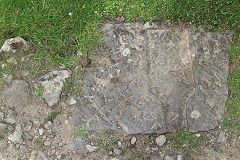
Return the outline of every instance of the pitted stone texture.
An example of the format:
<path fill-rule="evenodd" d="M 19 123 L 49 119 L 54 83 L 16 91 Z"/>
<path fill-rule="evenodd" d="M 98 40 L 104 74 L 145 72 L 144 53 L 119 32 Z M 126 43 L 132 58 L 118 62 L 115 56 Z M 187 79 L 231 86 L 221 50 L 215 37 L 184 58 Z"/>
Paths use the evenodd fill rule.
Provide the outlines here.
<path fill-rule="evenodd" d="M 44 87 L 43 96 L 47 102 L 49 106 L 51 106 L 55 105 L 59 102 L 61 93 L 62 91 L 63 83 L 65 80 L 65 79 L 69 77 L 69 72 L 66 70 L 63 70 L 59 71 L 54 71 L 47 74 L 39 79 L 39 83 Z"/>
<path fill-rule="evenodd" d="M 126 134 L 151 133 L 157 133 L 161 134 L 167 132 L 180 128 L 187 128 L 192 132 L 209 130 L 215 128 L 222 120 L 228 93 L 227 86 L 227 78 L 229 66 L 229 58 L 227 50 L 232 38 L 232 34 L 227 32 L 217 33 L 194 32 L 194 28 L 189 27 L 169 26 L 161 24 L 156 24 L 149 28 L 139 23 L 131 23 L 127 24 L 106 24 L 103 28 L 104 36 L 104 40 L 109 48 L 110 52 L 105 51 L 98 52 L 97 57 L 98 64 L 91 67 L 85 74 L 84 83 L 85 87 L 82 91 L 79 101 L 78 111 L 75 115 L 75 123 L 86 124 L 86 130 L 102 131 L 110 129 L 123 132 Z"/>
<path fill-rule="evenodd" d="M 17 38 L 11 38 L 5 41 L 5 42 L 2 47 L 1 46 L 0 52 L 10 52 L 14 53 L 19 49 L 28 50 L 30 46 L 29 44 L 30 43 L 24 40 L 24 39 L 20 37 L 15 37 Z"/>

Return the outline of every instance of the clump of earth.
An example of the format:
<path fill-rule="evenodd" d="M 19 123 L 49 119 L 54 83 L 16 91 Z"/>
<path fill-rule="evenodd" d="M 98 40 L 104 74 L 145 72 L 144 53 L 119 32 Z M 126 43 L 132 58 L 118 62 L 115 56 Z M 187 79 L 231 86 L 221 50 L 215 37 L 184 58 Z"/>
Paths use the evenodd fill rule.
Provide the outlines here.
<path fill-rule="evenodd" d="M 231 43 L 231 34 L 227 32 L 217 33 L 195 33 L 193 27 L 183 26 L 174 26 L 165 24 L 143 25 L 139 23 L 130 23 L 128 24 L 105 24 L 103 30 L 105 43 L 93 52 L 92 63 L 85 74 L 83 80 L 78 82 L 84 86 L 79 96 L 70 94 L 66 88 L 67 82 L 73 72 L 62 66 L 49 68 L 34 77 L 29 76 L 32 70 L 20 70 L 13 74 L 4 72 L 4 66 L 13 65 L 19 68 L 20 64 L 31 62 L 28 56 L 34 54 L 33 45 L 19 37 L 8 40 L 4 43 L 1 49 L 1 54 L 9 55 L 7 59 L 1 61 L 0 122 L 0 159 L 7 160 L 21 159 L 38 160 L 59 159 L 74 160 L 124 160 L 133 159 L 137 160 L 144 159 L 158 160 L 205 159 L 240 159 L 239 155 L 240 139 L 229 130 L 221 130 L 219 126 L 223 118 L 227 96 L 228 55 L 227 48 Z M 190 132 L 194 138 L 203 138 L 203 144 L 191 154 L 186 154 L 175 146 L 173 140 L 179 128 Z M 28 54 L 19 54 L 24 51 Z"/>

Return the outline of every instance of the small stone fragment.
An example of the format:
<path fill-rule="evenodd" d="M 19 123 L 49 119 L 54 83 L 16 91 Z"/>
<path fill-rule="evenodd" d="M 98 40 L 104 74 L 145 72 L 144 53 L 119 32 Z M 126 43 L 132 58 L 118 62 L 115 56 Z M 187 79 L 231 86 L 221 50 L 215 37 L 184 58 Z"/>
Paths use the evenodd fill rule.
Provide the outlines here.
<path fill-rule="evenodd" d="M 75 138 L 70 145 L 71 148 L 73 149 L 82 148 L 83 144 L 83 140 L 79 137 L 80 138 Z"/>
<path fill-rule="evenodd" d="M 118 141 L 118 146 L 121 147 L 122 146 L 122 142 L 120 141 Z"/>
<path fill-rule="evenodd" d="M 137 139 L 136 138 L 134 135 L 131 139 L 131 144 L 134 145 L 135 144 Z"/>
<path fill-rule="evenodd" d="M 10 84 L 12 82 L 13 78 L 13 76 L 8 74 L 3 74 L 2 78 L 3 78 L 4 81 L 8 84 Z"/>
<path fill-rule="evenodd" d="M 25 125 L 24 130 L 28 132 L 31 130 L 32 126 L 32 122 L 29 121 L 25 123 Z"/>
<path fill-rule="evenodd" d="M 114 148 L 114 152 L 116 155 L 120 155 L 122 152 L 123 151 L 117 148 Z"/>
<path fill-rule="evenodd" d="M 28 50 L 30 46 L 29 44 L 30 43 L 24 40 L 24 39 L 20 37 L 15 37 L 17 38 L 11 38 L 5 41 L 5 42 L 2 47 L 1 46 L 0 52 L 10 52 L 14 53 L 19 49 Z"/>
<path fill-rule="evenodd" d="M 182 155 L 177 155 L 177 160 L 182 160 Z"/>
<path fill-rule="evenodd" d="M 111 158 L 113 159 L 109 159 L 112 160 L 120 160 L 116 158 Z"/>
<path fill-rule="evenodd" d="M 226 134 L 222 131 L 221 131 L 217 140 L 217 144 L 218 143 L 226 144 L 227 138 L 225 135 Z"/>
<path fill-rule="evenodd" d="M 166 141 L 166 137 L 163 135 L 161 135 L 156 138 L 156 143 L 158 146 L 162 146 Z"/>
<path fill-rule="evenodd" d="M 196 134 L 195 133 L 196 137 L 200 137 L 202 135 L 200 134 Z"/>
<path fill-rule="evenodd" d="M 93 152 L 98 149 L 98 147 L 90 145 L 86 145 L 86 147 L 89 152 Z"/>
<path fill-rule="evenodd" d="M 28 148 L 27 145 L 23 145 L 25 144 L 21 145 L 20 146 L 20 150 L 26 153 L 28 152 Z"/>
<path fill-rule="evenodd" d="M 45 141 L 44 144 L 45 146 L 49 146 L 50 144 L 50 142 L 49 141 Z"/>
<path fill-rule="evenodd" d="M 60 97 L 62 90 L 64 84 L 62 83 L 66 80 L 65 79 L 69 77 L 69 72 L 66 70 L 62 70 L 60 71 L 54 71 L 47 74 L 39 79 L 39 83 L 44 87 L 43 96 L 47 102 L 50 107 L 55 105 L 59 102 L 60 98 Z"/>
<path fill-rule="evenodd" d="M 4 118 L 4 113 L 2 112 L 0 112 L 0 120 L 3 120 Z"/>
<path fill-rule="evenodd" d="M 40 129 L 39 130 L 39 135 L 43 135 L 44 131 L 44 129 L 42 128 Z"/>
<path fill-rule="evenodd" d="M 73 98 L 71 98 L 71 100 L 69 102 L 70 105 L 73 105 L 77 103 L 77 101 Z"/>
<path fill-rule="evenodd" d="M 44 125 L 45 129 L 49 129 L 47 130 L 52 129 L 53 125 L 54 124 L 50 121 L 46 122 Z"/>
<path fill-rule="evenodd" d="M 167 156 L 165 156 L 165 160 L 174 160 L 171 156 L 170 158 L 167 154 Z"/>
<path fill-rule="evenodd" d="M 22 137 L 20 136 L 22 136 L 21 125 L 19 124 L 17 124 L 16 128 L 14 133 L 8 136 L 8 138 L 9 140 L 14 142 L 15 143 L 22 143 L 23 141 Z"/>

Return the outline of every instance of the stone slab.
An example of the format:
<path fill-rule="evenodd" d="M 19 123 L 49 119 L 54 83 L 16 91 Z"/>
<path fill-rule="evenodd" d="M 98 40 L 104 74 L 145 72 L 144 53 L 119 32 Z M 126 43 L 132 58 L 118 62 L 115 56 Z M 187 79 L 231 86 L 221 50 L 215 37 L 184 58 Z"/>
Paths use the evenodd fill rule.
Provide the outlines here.
<path fill-rule="evenodd" d="M 212 129 L 219 125 L 223 118 L 226 102 L 228 95 L 227 79 L 229 67 L 229 61 L 228 48 L 231 44 L 232 34 L 229 32 L 214 33 L 201 31 L 198 33 L 194 31 L 194 27 L 160 24 L 156 24 L 147 27 L 140 23 L 128 23 L 124 24 L 105 24 L 103 27 L 105 47 L 108 48 L 96 52 L 96 56 L 92 60 L 97 62 L 90 67 L 85 74 L 84 83 L 84 87 L 79 98 L 79 103 L 78 110 L 75 115 L 75 124 L 85 124 L 87 130 L 102 131 L 110 129 L 128 134 L 163 133 L 170 132 L 176 129 L 185 128 L 192 132 L 204 131 Z"/>

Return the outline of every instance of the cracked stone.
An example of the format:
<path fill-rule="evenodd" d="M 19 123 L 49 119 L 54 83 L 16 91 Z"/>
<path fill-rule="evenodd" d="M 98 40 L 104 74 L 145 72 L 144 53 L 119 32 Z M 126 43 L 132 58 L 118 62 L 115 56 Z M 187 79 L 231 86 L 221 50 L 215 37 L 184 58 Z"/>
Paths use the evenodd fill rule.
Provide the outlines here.
<path fill-rule="evenodd" d="M 29 44 L 30 43 L 24 40 L 24 39 L 20 37 L 15 37 L 17 38 L 11 38 L 5 41 L 5 42 L 2 47 L 1 46 L 0 52 L 10 52 L 14 53 L 19 49 L 28 50 L 30 46 Z"/>

